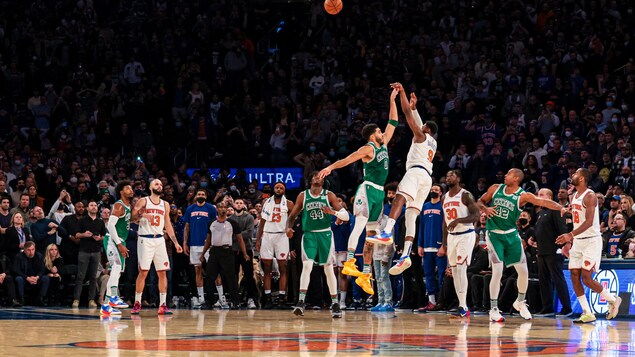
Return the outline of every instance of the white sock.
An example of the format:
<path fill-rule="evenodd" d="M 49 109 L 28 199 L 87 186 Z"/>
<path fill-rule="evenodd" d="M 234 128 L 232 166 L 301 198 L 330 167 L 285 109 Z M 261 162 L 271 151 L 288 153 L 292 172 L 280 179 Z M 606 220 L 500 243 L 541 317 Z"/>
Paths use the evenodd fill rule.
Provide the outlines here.
<path fill-rule="evenodd" d="M 347 291 L 341 291 L 340 294 L 340 305 L 345 305 L 346 298 L 347 294 Z"/>
<path fill-rule="evenodd" d="M 270 295 L 271 294 L 271 290 L 264 290 L 265 295 Z"/>
<path fill-rule="evenodd" d="M 393 218 L 388 218 L 384 229 L 384 232 L 391 232 L 393 229 L 396 222 Z"/>
<path fill-rule="evenodd" d="M 436 305 L 436 299 L 434 294 L 432 295 L 428 295 L 429 302 Z"/>
<path fill-rule="evenodd" d="M 200 303 L 205 301 L 204 294 L 204 287 L 197 287 L 197 291 Z"/>
<path fill-rule="evenodd" d="M 280 291 L 277 293 L 281 296 L 285 296 L 286 295 L 286 291 Z"/>
<path fill-rule="evenodd" d="M 616 301 L 616 297 L 604 288 L 603 289 L 600 294 L 604 299 L 611 303 Z"/>
<path fill-rule="evenodd" d="M 142 300 L 141 301 L 142 297 L 142 293 L 139 293 L 135 292 L 135 302 L 141 302 Z"/>
<path fill-rule="evenodd" d="M 160 306 L 166 304 L 167 293 L 161 293 L 159 294 L 160 298 Z"/>
<path fill-rule="evenodd" d="M 219 297 L 224 295 L 223 292 L 223 285 L 221 284 L 222 285 L 217 285 L 216 287 Z"/>
<path fill-rule="evenodd" d="M 404 244 L 404 248 L 401 257 L 408 257 L 410 254 L 411 248 L 413 243 L 411 242 L 413 241 L 405 241 Z"/>
<path fill-rule="evenodd" d="M 591 312 L 591 311 L 586 295 L 581 295 L 583 296 L 578 296 L 577 298 L 583 311 L 583 314 L 586 314 Z"/>

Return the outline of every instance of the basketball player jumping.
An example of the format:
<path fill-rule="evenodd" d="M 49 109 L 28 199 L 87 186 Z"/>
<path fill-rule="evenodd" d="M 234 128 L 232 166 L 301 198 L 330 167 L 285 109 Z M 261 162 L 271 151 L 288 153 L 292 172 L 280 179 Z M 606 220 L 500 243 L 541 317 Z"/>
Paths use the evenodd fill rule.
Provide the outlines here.
<path fill-rule="evenodd" d="M 382 215 L 384 199 L 384 186 L 388 175 L 389 161 L 387 146 L 391 139 L 398 124 L 397 109 L 395 99 L 399 92 L 398 88 L 393 88 L 390 97 L 389 121 L 384 133 L 376 124 L 368 124 L 362 130 L 362 135 L 367 143 L 355 152 L 323 169 L 319 174 L 320 179 L 324 179 L 333 170 L 345 167 L 357 161 L 362 160 L 364 172 L 364 180 L 357 190 L 355 197 L 354 206 L 355 223 L 348 240 L 347 257 L 342 273 L 346 275 L 357 277 L 355 281 L 366 293 L 373 295 L 374 291 L 371 283 L 372 243 L 391 244 L 392 240 L 373 239 L 367 238 L 366 244 L 364 248 L 364 263 L 363 272 L 358 271 L 356 264 L 355 253 L 359 238 L 365 227 L 367 235 L 375 236 L 379 229 L 379 221 Z"/>
<path fill-rule="evenodd" d="M 596 320 L 587 300 L 582 282 L 607 301 L 609 306 L 606 318 L 611 320 L 617 316 L 622 299 L 612 294 L 592 277 L 592 271 L 599 270 L 600 266 L 603 247 L 603 242 L 600 229 L 599 216 L 597 212 L 597 198 L 595 194 L 588 186 L 591 175 L 588 169 L 579 168 L 572 177 L 572 183 L 576 191 L 571 200 L 571 207 L 573 219 L 573 231 L 559 236 L 556 240 L 556 244 L 572 244 L 569 254 L 569 268 L 575 293 L 583 311 L 581 316 L 573 322 L 580 323 L 588 323 Z"/>
<path fill-rule="evenodd" d="M 162 182 L 158 179 L 154 179 L 149 185 L 151 196 L 139 199 L 132 212 L 132 217 L 139 217 L 139 236 L 137 244 L 139 271 L 136 281 L 135 300 L 131 314 L 135 315 L 140 314 L 142 294 L 148 272 L 153 262 L 157 272 L 159 284 L 160 305 L 158 311 L 159 315 L 173 314 L 166 304 L 167 290 L 167 284 L 166 271 L 170 269 L 170 265 L 164 237 L 164 227 L 169 237 L 174 244 L 177 254 L 183 251 L 176 238 L 169 216 L 169 205 L 159 197 L 163 192 Z"/>
<path fill-rule="evenodd" d="M 397 196 L 393 201 L 390 213 L 385 228 L 380 234 L 368 237 L 370 240 L 383 241 L 387 244 L 392 243 L 393 228 L 402 210 L 402 206 L 406 203 L 405 223 L 406 227 L 406 234 L 403 252 L 397 264 L 388 271 L 392 275 L 398 275 L 411 266 L 410 255 L 412 244 L 416 230 L 416 219 L 419 214 L 432 186 L 432 180 L 431 176 L 433 165 L 433 161 L 437 148 L 437 142 L 433 137 L 438 129 L 437 124 L 431 120 L 423 124 L 416 108 L 416 95 L 411 92 L 411 101 L 409 102 L 404 89 L 400 83 L 395 83 L 390 86 L 399 91 L 401 106 L 409 126 L 413 133 L 414 137 L 409 150 L 406 164 L 407 170 L 398 187 Z"/>
<path fill-rule="evenodd" d="M 457 317 L 469 317 L 470 313 L 468 309 L 466 300 L 468 285 L 467 268 L 471 261 L 471 256 L 475 242 L 474 222 L 478 221 L 480 214 L 478 207 L 472 194 L 460 186 L 461 174 L 457 171 L 451 170 L 446 175 L 446 180 L 449 190 L 442 200 L 442 205 L 444 214 L 443 245 L 447 251 L 448 263 L 451 268 L 456 293 L 459 300 L 459 307 L 456 313 Z"/>
<path fill-rule="evenodd" d="M 256 248 L 260 253 L 260 257 L 263 263 L 264 277 L 264 304 L 265 308 L 272 308 L 271 285 L 271 276 L 273 268 L 273 258 L 277 260 L 280 275 L 279 284 L 279 295 L 278 306 L 282 308 L 286 307 L 287 269 L 287 261 L 289 253 L 289 239 L 286 235 L 287 220 L 289 211 L 293 210 L 294 205 L 292 201 L 286 199 L 285 194 L 286 188 L 283 182 L 277 182 L 274 186 L 274 195 L 264 202 L 261 215 L 263 220 L 259 226 L 257 233 Z"/>
<path fill-rule="evenodd" d="M 504 266 L 514 266 L 518 274 L 517 284 L 518 294 L 513 306 L 524 319 L 528 320 L 532 317 L 525 301 L 525 297 L 528 286 L 528 269 L 524 252 L 516 223 L 525 204 L 529 203 L 553 210 L 560 210 L 562 215 L 567 210 L 559 204 L 551 200 L 539 198 L 531 193 L 526 192 L 519 187 L 524 175 L 521 170 L 513 168 L 509 170 L 504 179 L 504 184 L 493 184 L 488 190 L 477 202 L 480 211 L 488 217 L 486 224 L 488 251 L 492 265 L 492 278 L 489 286 L 491 307 L 489 314 L 490 320 L 494 322 L 501 322 L 505 320 L 498 308 L 498 299 Z M 491 202 L 492 207 L 486 206 Z"/>
<path fill-rule="evenodd" d="M 116 193 L 120 198 L 113 206 L 113 210 L 107 224 L 108 234 L 105 235 L 103 242 L 110 269 L 110 274 L 107 286 L 106 298 L 100 312 L 103 316 L 116 315 L 122 314 L 117 308 L 129 308 L 119 296 L 118 291 L 119 280 L 122 272 L 125 270 L 125 260 L 129 254 L 126 244 L 128 233 L 130 226 L 131 212 L 130 203 L 134 195 L 130 182 L 126 180 L 118 181 L 116 189 Z"/>
<path fill-rule="evenodd" d="M 292 238 L 294 231 L 292 227 L 298 214 L 302 211 L 302 226 L 304 233 L 301 244 L 303 268 L 300 279 L 299 300 L 294 310 L 294 315 L 304 316 L 304 301 L 310 281 L 310 276 L 314 263 L 323 265 L 329 291 L 332 301 L 331 308 L 332 318 L 341 318 L 342 314 L 337 297 L 337 279 L 334 272 L 335 254 L 333 236 L 331 228 L 331 214 L 344 221 L 349 221 L 349 214 L 339 203 L 335 194 L 323 188 L 324 180 L 320 178 L 318 172 L 313 172 L 311 176 L 311 184 L 310 188 L 300 193 L 293 209 L 288 217 L 287 228 L 287 237 Z"/>

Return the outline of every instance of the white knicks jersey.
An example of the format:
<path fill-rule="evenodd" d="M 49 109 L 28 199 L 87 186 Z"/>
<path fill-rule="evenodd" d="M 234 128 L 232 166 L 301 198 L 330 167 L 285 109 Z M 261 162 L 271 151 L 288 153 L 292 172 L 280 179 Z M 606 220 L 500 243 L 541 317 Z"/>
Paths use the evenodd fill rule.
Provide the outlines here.
<path fill-rule="evenodd" d="M 462 189 L 454 196 L 450 196 L 449 191 L 445 196 L 443 204 L 443 208 L 445 221 L 446 225 L 448 225 L 455 220 L 460 218 L 464 218 L 469 216 L 469 210 L 467 206 L 462 201 L 463 194 L 468 191 Z M 473 222 L 468 224 L 457 224 L 452 233 L 461 233 L 474 228 Z"/>
<path fill-rule="evenodd" d="M 264 228 L 263 232 L 268 233 L 279 233 L 286 232 L 286 227 L 288 215 L 288 212 L 281 212 L 281 204 L 273 204 L 273 211 L 271 217 L 271 221 L 264 221 Z"/>
<path fill-rule="evenodd" d="M 429 134 L 425 134 L 427 139 L 422 143 L 418 143 L 412 142 L 407 157 L 406 168 L 409 169 L 414 166 L 423 166 L 427 170 L 429 174 L 432 174 L 433 166 L 433 161 L 437 148 L 437 143 L 435 139 Z"/>
<path fill-rule="evenodd" d="M 150 198 L 151 197 L 146 197 L 145 211 L 141 218 L 139 222 L 139 228 L 138 233 L 141 238 L 144 235 L 163 235 L 163 232 L 165 223 L 164 219 L 165 215 L 165 205 L 164 201 L 160 199 L 158 204 L 153 203 Z"/>
<path fill-rule="evenodd" d="M 586 218 L 586 213 L 587 207 L 583 204 L 584 197 L 588 194 L 595 194 L 591 189 L 588 189 L 582 193 L 577 193 L 573 196 L 571 204 L 573 220 L 573 224 L 574 230 L 578 229 Z M 576 239 L 580 238 L 599 237 L 601 236 L 601 234 L 597 204 L 596 205 L 595 209 L 596 211 L 593 217 L 593 221 L 592 225 L 588 229 L 574 237 Z"/>

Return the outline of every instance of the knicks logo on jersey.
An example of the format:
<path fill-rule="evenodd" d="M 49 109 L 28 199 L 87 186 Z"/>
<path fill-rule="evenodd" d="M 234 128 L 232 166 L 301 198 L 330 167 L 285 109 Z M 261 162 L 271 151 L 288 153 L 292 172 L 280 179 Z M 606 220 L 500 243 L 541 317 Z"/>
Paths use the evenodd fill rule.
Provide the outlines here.
<path fill-rule="evenodd" d="M 164 210 L 158 209 L 147 208 L 145 211 L 145 214 L 152 215 L 157 214 L 162 216 L 165 214 Z"/>
<path fill-rule="evenodd" d="M 441 215 L 441 210 L 437 209 L 427 209 L 423 211 L 424 215 Z"/>
<path fill-rule="evenodd" d="M 209 213 L 205 211 L 194 211 L 196 212 L 192 212 L 191 215 L 193 217 L 197 217 L 197 218 L 201 217 L 203 218 L 207 218 L 209 217 Z"/>

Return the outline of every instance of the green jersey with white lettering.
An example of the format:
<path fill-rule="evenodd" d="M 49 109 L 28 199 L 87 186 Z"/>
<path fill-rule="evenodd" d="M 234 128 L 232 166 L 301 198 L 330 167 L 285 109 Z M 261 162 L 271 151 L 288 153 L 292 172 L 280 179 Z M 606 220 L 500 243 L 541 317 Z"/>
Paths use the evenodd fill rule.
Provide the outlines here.
<path fill-rule="evenodd" d="M 516 192 L 509 194 L 505 194 L 505 187 L 507 186 L 502 183 L 492 197 L 491 206 L 496 208 L 496 215 L 486 220 L 486 229 L 490 231 L 495 230 L 507 231 L 513 229 L 517 229 L 516 223 L 522 211 L 520 207 L 520 196 L 525 191 L 519 187 Z"/>
<path fill-rule="evenodd" d="M 124 209 L 124 213 L 123 217 L 120 217 L 115 226 L 117 235 L 121 240 L 125 247 L 128 234 L 130 227 L 131 211 L 130 207 L 125 205 L 121 200 L 115 202 L 121 204 Z M 110 240 L 110 232 L 104 236 L 104 247 L 107 249 L 109 238 Z"/>
<path fill-rule="evenodd" d="M 374 156 L 372 160 L 368 162 L 363 163 L 364 177 L 364 181 L 368 181 L 383 187 L 385 184 L 388 175 L 389 161 L 389 157 L 387 149 L 385 145 L 380 146 L 382 147 L 377 148 L 374 143 L 370 142 L 366 145 L 370 145 L 374 151 Z"/>
<path fill-rule="evenodd" d="M 317 197 L 311 196 L 310 190 L 305 191 L 304 203 L 302 217 L 302 224 L 304 232 L 315 231 L 330 229 L 331 225 L 331 219 L 330 215 L 326 214 L 322 211 L 322 207 L 325 206 L 330 207 L 328 200 L 328 191 L 324 188 Z"/>

